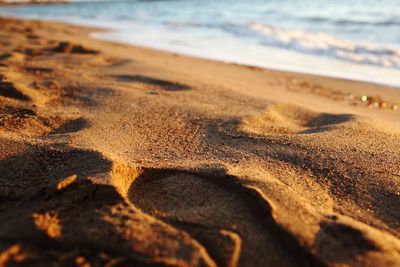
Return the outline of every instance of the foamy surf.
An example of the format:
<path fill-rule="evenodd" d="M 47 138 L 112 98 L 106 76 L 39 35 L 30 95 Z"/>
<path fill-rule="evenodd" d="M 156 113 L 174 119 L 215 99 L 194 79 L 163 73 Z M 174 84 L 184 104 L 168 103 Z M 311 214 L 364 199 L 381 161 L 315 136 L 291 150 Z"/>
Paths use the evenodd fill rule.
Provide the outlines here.
<path fill-rule="evenodd" d="M 383 67 L 400 68 L 400 49 L 386 47 L 365 43 L 359 43 L 348 40 L 337 38 L 325 33 L 312 33 L 301 30 L 287 30 L 256 22 L 248 23 L 249 29 L 259 34 L 262 38 L 262 43 L 269 46 L 276 46 L 307 53 L 334 57 L 338 59 L 363 64 L 369 64 Z"/>

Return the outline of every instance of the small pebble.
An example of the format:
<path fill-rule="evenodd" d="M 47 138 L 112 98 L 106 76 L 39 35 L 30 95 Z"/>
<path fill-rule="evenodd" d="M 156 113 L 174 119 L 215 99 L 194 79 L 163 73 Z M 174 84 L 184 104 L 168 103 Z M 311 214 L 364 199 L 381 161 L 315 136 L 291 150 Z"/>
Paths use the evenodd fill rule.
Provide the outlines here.
<path fill-rule="evenodd" d="M 385 102 L 380 102 L 380 107 L 384 109 L 387 108 L 387 103 Z"/>
<path fill-rule="evenodd" d="M 160 94 L 156 91 L 151 90 L 146 92 L 148 93 L 146 94 L 156 95 Z"/>

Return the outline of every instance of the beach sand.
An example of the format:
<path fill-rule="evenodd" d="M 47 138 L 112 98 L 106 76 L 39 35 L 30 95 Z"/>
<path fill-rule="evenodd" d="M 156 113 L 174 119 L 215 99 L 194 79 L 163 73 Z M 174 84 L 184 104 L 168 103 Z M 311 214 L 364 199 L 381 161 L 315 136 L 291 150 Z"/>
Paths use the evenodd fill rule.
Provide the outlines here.
<path fill-rule="evenodd" d="M 24 5 L 41 4 L 53 4 L 68 3 L 68 0 L 0 0 L 0 6 L 3 5 Z"/>
<path fill-rule="evenodd" d="M 142 48 L 91 39 L 88 35 L 93 29 L 39 21 L 0 19 L 0 266 L 306 266 L 400 266 L 400 113 L 400 90 L 373 84 L 270 70 L 193 58 Z"/>

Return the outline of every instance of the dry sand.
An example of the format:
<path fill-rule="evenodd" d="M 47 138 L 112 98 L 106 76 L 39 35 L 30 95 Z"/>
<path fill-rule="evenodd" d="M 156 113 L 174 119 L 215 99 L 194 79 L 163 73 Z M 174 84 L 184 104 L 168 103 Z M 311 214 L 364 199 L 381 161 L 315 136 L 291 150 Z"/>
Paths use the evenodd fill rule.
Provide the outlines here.
<path fill-rule="evenodd" d="M 98 41 L 87 37 L 91 29 L 53 23 L 0 19 L 0 266 L 293 266 L 400 266 L 400 113 L 396 105 L 400 100 L 400 91 L 371 84 L 275 71 L 197 59 L 148 49 Z"/>

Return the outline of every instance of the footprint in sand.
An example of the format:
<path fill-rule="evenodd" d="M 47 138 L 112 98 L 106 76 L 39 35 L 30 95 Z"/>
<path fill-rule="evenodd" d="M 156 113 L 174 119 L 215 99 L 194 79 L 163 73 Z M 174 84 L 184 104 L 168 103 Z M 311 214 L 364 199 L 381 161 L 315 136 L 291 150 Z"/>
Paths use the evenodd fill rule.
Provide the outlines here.
<path fill-rule="evenodd" d="M 355 116 L 348 114 L 340 114 L 318 113 L 293 105 L 285 104 L 271 105 L 265 113 L 253 115 L 243 119 L 241 127 L 245 131 L 258 134 L 302 134 L 323 132 L 331 129 L 343 123 L 353 120 Z"/>
<path fill-rule="evenodd" d="M 206 248 L 208 253 L 219 266 L 296 266 L 296 263 L 300 262 L 318 265 L 316 261 L 302 249 L 290 235 L 277 225 L 272 216 L 272 208 L 268 202 L 257 189 L 243 186 L 235 182 L 235 177 L 224 174 L 198 173 L 172 169 L 146 169 L 135 179 L 126 195 L 131 203 L 147 213 L 189 234 Z"/>
<path fill-rule="evenodd" d="M 33 146 L 27 148 L 23 153 L 4 159 L 0 161 L 0 173 L 2 174 L 0 180 L 0 198 L 22 199 L 31 197 L 41 192 L 45 189 L 60 182 L 63 178 L 78 174 L 83 177 L 90 176 L 89 174 L 107 170 L 106 161 L 102 158 L 100 154 L 95 154 L 89 151 L 73 149 L 70 149 L 61 145 L 57 147 L 49 147 L 41 148 Z"/>
<path fill-rule="evenodd" d="M 73 44 L 69 42 L 59 42 L 57 46 L 53 48 L 49 49 L 51 51 L 61 53 L 83 54 L 98 54 L 99 52 L 93 49 L 90 49 L 78 44 Z"/>
<path fill-rule="evenodd" d="M 43 265 L 52 265 L 63 262 L 62 266 L 74 266 L 74 263 L 65 262 L 65 258 L 60 258 L 74 248 L 90 259 L 105 261 L 104 257 L 99 259 L 99 254 L 107 254 L 118 259 L 126 266 L 216 266 L 203 247 L 189 235 L 144 213 L 127 203 L 114 186 L 105 184 L 104 179 L 113 164 L 97 152 L 61 146 L 57 148 L 51 147 L 42 148 L 36 147 L 22 149 L 19 154 L 5 158 L 0 161 L 0 198 L 16 205 L 0 206 L 0 249 L 5 243 L 9 245 L 18 242 L 22 245 L 28 243 L 30 247 L 39 248 L 36 255 L 28 259 L 31 264 L 39 262 Z M 52 250 L 58 257 L 48 258 L 44 250 Z M 106 266 L 105 262 L 99 266 Z"/>
<path fill-rule="evenodd" d="M 173 91 L 190 90 L 190 87 L 187 85 L 175 82 L 168 81 L 164 80 L 141 75 L 116 75 L 114 76 L 113 76 L 117 81 L 122 82 L 138 83 L 151 86 L 155 86 L 165 90 L 168 91 Z"/>
<path fill-rule="evenodd" d="M 21 92 L 15 87 L 14 83 L 7 81 L 0 73 L 0 95 L 4 97 L 11 98 L 13 99 L 26 101 L 30 100 L 30 98 Z"/>
<path fill-rule="evenodd" d="M 25 70 L 30 73 L 38 75 L 43 74 L 50 74 L 54 71 L 53 70 L 52 68 L 40 67 L 26 67 Z"/>
<path fill-rule="evenodd" d="M 12 52 L 10 53 L 4 53 L 0 55 L 0 61 L 9 61 L 20 62 L 24 62 L 26 58 L 26 55 L 22 53 L 16 52 Z M 9 65 L 4 63 L 3 66 L 5 67 L 9 67 L 7 66 Z"/>
<path fill-rule="evenodd" d="M 352 227 L 352 226 L 340 223 L 330 222 L 321 222 L 319 231 L 315 239 L 315 247 L 318 252 L 317 253 L 327 261 L 346 263 L 354 259 L 359 255 L 367 252 L 379 250 L 378 246 L 372 241 L 367 238 L 363 232 L 358 229 Z M 331 252 L 333 251 L 337 252 L 334 254 Z"/>
<path fill-rule="evenodd" d="M 51 132 L 50 134 L 65 134 L 77 132 L 88 127 L 89 127 L 89 123 L 86 119 L 82 118 L 78 118 L 76 119 L 75 119 L 68 121 L 56 129 Z"/>

